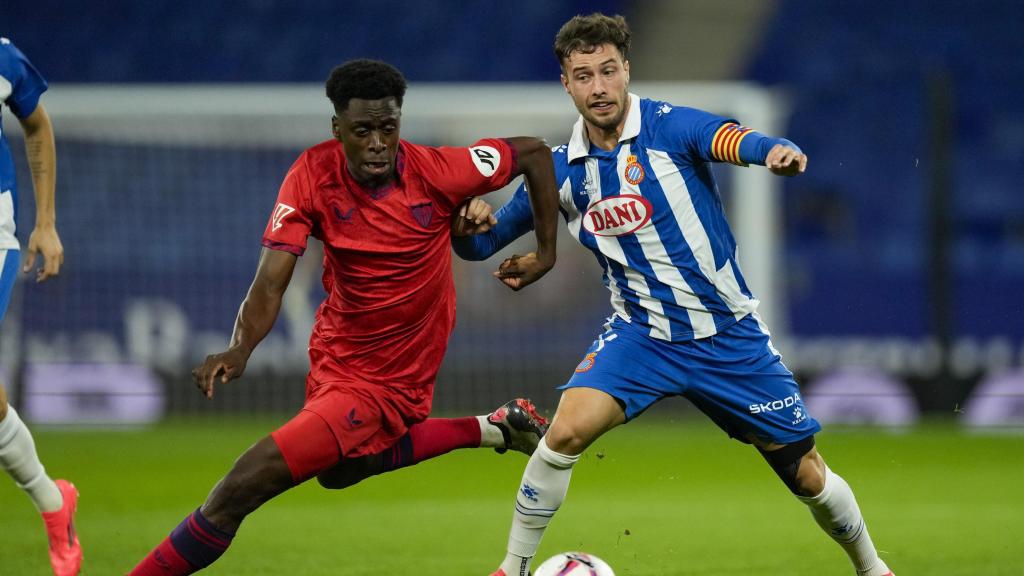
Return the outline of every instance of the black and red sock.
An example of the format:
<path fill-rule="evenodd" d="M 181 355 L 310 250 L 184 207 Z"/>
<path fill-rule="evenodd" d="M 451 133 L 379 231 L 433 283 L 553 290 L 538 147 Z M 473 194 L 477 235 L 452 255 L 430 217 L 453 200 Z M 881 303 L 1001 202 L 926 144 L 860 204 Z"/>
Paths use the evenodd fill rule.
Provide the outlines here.
<path fill-rule="evenodd" d="M 218 559 L 226 550 L 230 544 L 234 534 L 219 529 L 203 516 L 198 509 L 187 517 L 148 555 L 130 572 L 129 576 L 183 576 L 191 574 L 208 566 Z"/>

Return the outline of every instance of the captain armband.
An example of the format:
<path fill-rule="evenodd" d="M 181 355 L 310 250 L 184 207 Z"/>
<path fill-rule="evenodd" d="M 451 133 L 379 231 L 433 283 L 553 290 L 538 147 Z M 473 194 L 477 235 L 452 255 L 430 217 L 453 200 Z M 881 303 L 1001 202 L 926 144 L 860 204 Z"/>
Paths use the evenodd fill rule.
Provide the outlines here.
<path fill-rule="evenodd" d="M 712 157 L 715 161 L 726 162 L 741 166 L 749 165 L 741 159 L 740 144 L 750 135 L 755 133 L 753 129 L 745 127 L 735 123 L 725 123 L 720 126 L 713 137 L 711 147 Z"/>

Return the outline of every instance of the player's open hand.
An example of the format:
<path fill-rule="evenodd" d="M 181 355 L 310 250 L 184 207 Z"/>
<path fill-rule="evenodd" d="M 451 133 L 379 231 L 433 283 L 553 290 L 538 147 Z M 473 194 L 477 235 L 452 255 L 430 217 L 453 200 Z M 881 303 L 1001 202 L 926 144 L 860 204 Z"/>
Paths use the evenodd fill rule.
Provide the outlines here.
<path fill-rule="evenodd" d="M 784 176 L 795 176 L 805 172 L 808 160 L 806 155 L 794 148 L 781 144 L 776 144 L 769 152 L 765 161 L 765 165 L 773 174 Z"/>
<path fill-rule="evenodd" d="M 245 369 L 249 355 L 242 347 L 237 346 L 220 353 L 207 356 L 203 364 L 192 370 L 192 376 L 195 384 L 208 399 L 212 399 L 214 391 L 214 384 L 219 379 L 220 383 L 224 384 L 233 379 L 240 377 Z"/>
<path fill-rule="evenodd" d="M 474 197 L 463 203 L 452 218 L 452 235 L 458 237 L 470 236 L 485 233 L 498 223 L 493 213 L 492 207 L 485 201 Z"/>
<path fill-rule="evenodd" d="M 524 255 L 514 255 L 504 260 L 493 275 L 512 290 L 517 291 L 538 280 L 554 266 L 554 258 L 541 258 L 534 251 Z"/>
<path fill-rule="evenodd" d="M 54 226 L 37 226 L 31 233 L 28 244 L 28 248 L 23 266 L 22 271 L 29 274 L 36 265 L 37 255 L 42 252 L 43 260 L 43 266 L 36 271 L 36 282 L 42 282 L 51 277 L 58 275 L 64 260 L 64 249 Z"/>

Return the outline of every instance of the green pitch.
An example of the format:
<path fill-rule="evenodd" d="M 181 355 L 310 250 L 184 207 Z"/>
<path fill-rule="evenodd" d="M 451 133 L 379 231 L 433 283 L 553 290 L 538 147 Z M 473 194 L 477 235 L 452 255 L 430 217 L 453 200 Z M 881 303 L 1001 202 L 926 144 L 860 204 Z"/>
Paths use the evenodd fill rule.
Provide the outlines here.
<path fill-rule="evenodd" d="M 751 448 L 730 441 L 710 425 L 655 415 L 618 429 L 599 441 L 577 465 L 570 494 L 541 544 L 540 557 L 578 548 L 602 556 L 622 575 L 846 576 L 853 573 L 841 551 L 822 533 Z M 488 450 L 463 450 L 417 466 L 371 479 L 345 491 L 331 492 L 309 483 L 267 504 L 248 519 L 227 554 L 204 575 L 487 575 L 502 559 L 515 490 L 526 458 L 519 454 L 498 455 Z M 907 433 L 833 429 L 819 435 L 819 446 L 827 461 L 854 486 L 875 542 L 898 575 L 991 576 L 1024 574 L 1024 438 L 1019 434 L 970 435 L 950 425 L 931 424 Z M 82 491 L 77 525 L 85 550 L 84 575 L 124 574 L 200 502 L 237 455 L 281 420 L 261 419 L 173 421 L 147 430 L 108 432 L 35 429 L 35 436 L 45 464 L 54 476 L 71 478 Z M 42 524 L 27 498 L 6 478 L 0 477 L 0 574 L 27 576 L 49 574 Z"/>

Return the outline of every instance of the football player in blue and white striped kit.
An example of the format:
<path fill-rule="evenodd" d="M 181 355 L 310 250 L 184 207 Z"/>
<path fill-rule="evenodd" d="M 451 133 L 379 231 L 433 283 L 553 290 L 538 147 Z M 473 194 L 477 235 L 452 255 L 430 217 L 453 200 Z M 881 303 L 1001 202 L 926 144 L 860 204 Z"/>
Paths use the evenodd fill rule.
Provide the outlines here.
<path fill-rule="evenodd" d="M 789 140 L 764 136 L 725 117 L 643 98 L 628 92 L 630 32 L 624 18 L 595 14 L 574 17 L 560 29 L 554 44 L 562 69 L 561 81 L 581 115 L 567 144 L 553 149 L 562 213 L 572 234 L 596 256 L 611 294 L 612 316 L 565 386 L 553 423 L 527 465 L 519 488 L 506 559 L 492 576 L 526 576 L 544 530 L 566 495 L 573 465 L 585 449 L 603 433 L 634 418 L 663 397 L 685 396 L 732 437 L 755 446 L 790 490 L 809 507 L 814 519 L 848 554 L 858 575 L 883 576 L 893 574 L 878 556 L 850 486 L 827 467 L 813 444 L 820 425 L 806 412 L 797 383 L 770 342 L 769 335 L 755 311 L 758 303 L 745 283 L 737 263 L 736 244 L 728 226 L 711 163 L 761 164 L 777 175 L 794 176 L 804 172 L 808 158 Z M 488 233 L 455 240 L 456 252 L 465 259 L 484 260 L 532 228 L 532 212 L 522 187 L 496 214 L 498 224 Z M 506 259 L 496 275 L 515 290 L 518 282 L 501 274 L 509 262 L 535 257 L 529 254 Z"/>
<path fill-rule="evenodd" d="M 63 262 L 63 248 L 55 226 L 54 196 L 56 173 L 56 157 L 52 125 L 44 107 L 39 101 L 48 84 L 25 56 L 6 38 L 0 38 L 0 104 L 9 108 L 23 128 L 28 162 L 32 178 L 36 204 L 36 222 L 28 241 L 28 252 L 21 270 L 28 273 L 35 267 L 38 253 L 43 255 L 43 264 L 36 272 L 36 281 L 40 282 L 57 275 Z M 27 494 L 42 516 L 48 537 L 51 566 L 56 576 L 73 576 L 78 574 L 82 560 L 82 552 L 73 524 L 78 495 L 75 485 L 65 480 L 52 480 L 47 474 L 37 455 L 33 438 L 13 406 L 9 406 L 4 385 L 0 381 L 0 465 Z M 15 235 L 17 192 L 15 168 L 1 122 L 0 125 L 0 322 L 4 317 L 19 269 L 20 245 Z"/>

